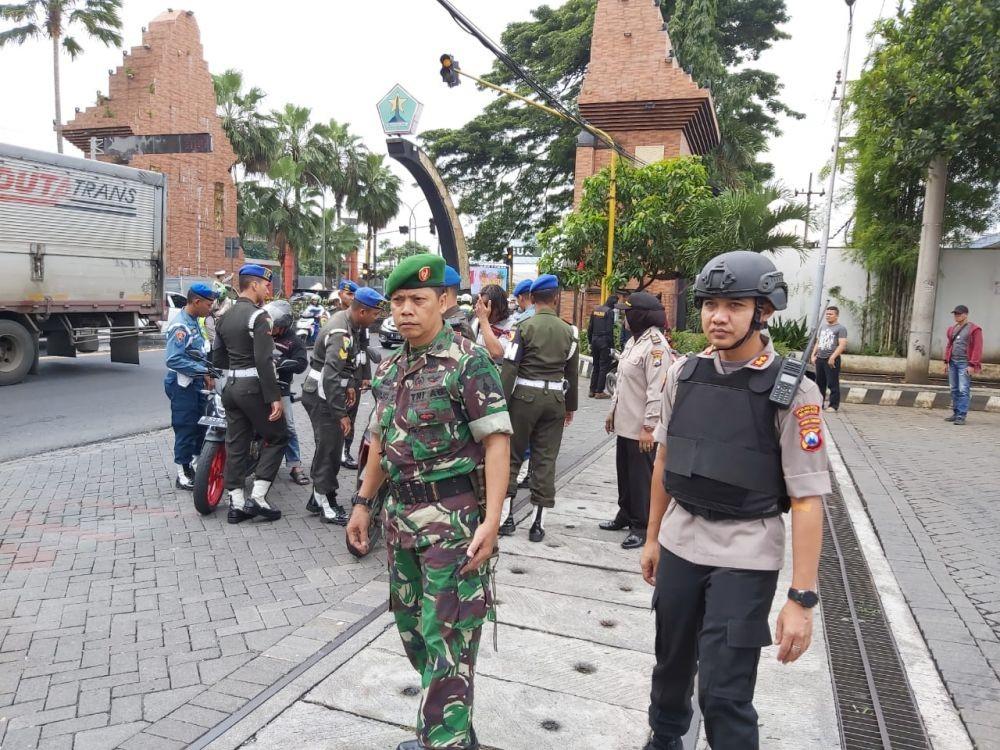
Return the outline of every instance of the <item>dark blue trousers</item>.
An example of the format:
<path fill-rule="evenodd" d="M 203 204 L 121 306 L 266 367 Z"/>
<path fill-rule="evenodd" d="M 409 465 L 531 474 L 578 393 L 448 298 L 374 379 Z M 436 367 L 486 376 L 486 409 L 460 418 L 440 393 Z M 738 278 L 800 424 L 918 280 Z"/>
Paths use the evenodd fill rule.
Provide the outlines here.
<path fill-rule="evenodd" d="M 174 460 L 176 464 L 187 465 L 200 454 L 207 427 L 197 424 L 204 411 L 206 397 L 199 393 L 203 385 L 203 378 L 196 378 L 185 388 L 180 387 L 172 372 L 164 382 L 164 388 L 171 405 L 171 425 L 175 434 L 174 447 Z"/>

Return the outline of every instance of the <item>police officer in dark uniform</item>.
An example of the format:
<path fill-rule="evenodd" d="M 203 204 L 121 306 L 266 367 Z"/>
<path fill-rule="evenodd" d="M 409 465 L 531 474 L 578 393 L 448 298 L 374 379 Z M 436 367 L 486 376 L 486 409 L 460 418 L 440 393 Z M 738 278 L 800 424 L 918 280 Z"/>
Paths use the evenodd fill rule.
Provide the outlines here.
<path fill-rule="evenodd" d="M 361 376 L 365 371 L 367 350 L 363 345 L 361 332 L 373 323 L 385 299 L 380 293 L 369 287 L 362 287 L 357 290 L 349 309 L 336 312 L 321 330 L 311 355 L 310 368 L 303 386 L 302 400 L 313 427 L 315 446 L 311 471 L 313 486 L 306 509 L 322 515 L 323 522 L 344 526 L 348 520 L 348 512 L 337 500 L 336 495 L 339 485 L 337 477 L 341 466 L 343 438 L 352 431 L 351 413 L 360 399 Z"/>
<path fill-rule="evenodd" d="M 783 362 L 762 330 L 775 311 L 787 307 L 787 286 L 771 261 L 758 253 L 737 250 L 712 259 L 695 280 L 695 298 L 711 349 L 680 359 L 668 370 L 655 439 L 659 444 L 651 487 L 649 523 L 641 563 L 644 579 L 655 587 L 656 638 L 649 721 L 653 733 L 645 750 L 678 750 L 691 722 L 691 688 L 698 673 L 698 699 L 709 744 L 713 750 L 756 750 L 759 746 L 757 714 L 752 703 L 761 647 L 773 644 L 768 619 L 784 554 L 785 528 L 783 513 L 790 511 L 794 542 L 792 585 L 777 621 L 773 643 L 779 645 L 777 659 L 785 664 L 795 661 L 810 646 L 819 556 L 822 542 L 822 495 L 830 491 L 820 393 L 812 380 L 804 380 L 795 392 L 771 395 Z"/>
<path fill-rule="evenodd" d="M 458 294 L 461 283 L 460 273 L 450 266 L 445 267 L 445 292 L 448 306 L 443 315 L 446 324 L 450 326 L 453 330 L 469 340 L 475 342 L 476 338 L 472 328 L 469 313 L 461 308 L 458 303 Z"/>
<path fill-rule="evenodd" d="M 273 360 L 274 343 L 271 333 L 271 320 L 261 306 L 270 294 L 271 271 L 259 265 L 247 263 L 239 271 L 239 296 L 235 304 L 218 322 L 212 356 L 213 364 L 226 371 L 226 383 L 222 396 L 227 418 L 225 484 L 230 500 L 228 522 L 234 524 L 255 517 L 270 521 L 279 519 L 282 513 L 267 502 L 266 496 L 281 463 L 289 437 L 283 413 L 282 395 Z M 244 487 L 250 447 L 255 433 L 264 440 L 256 471 L 251 498 L 245 498 Z"/>
<path fill-rule="evenodd" d="M 604 304 L 596 307 L 591 314 L 588 325 L 587 334 L 593 361 L 589 397 L 601 399 L 611 398 L 605 391 L 607 376 L 611 367 L 614 344 L 615 311 L 618 301 L 617 295 L 610 295 Z"/>

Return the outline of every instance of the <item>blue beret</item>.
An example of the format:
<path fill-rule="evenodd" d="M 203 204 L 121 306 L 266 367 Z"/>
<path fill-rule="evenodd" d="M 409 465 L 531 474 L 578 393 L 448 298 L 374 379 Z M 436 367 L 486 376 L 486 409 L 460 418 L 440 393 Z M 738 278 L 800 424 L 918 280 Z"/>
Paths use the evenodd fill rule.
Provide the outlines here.
<path fill-rule="evenodd" d="M 345 279 L 340 282 L 338 289 L 342 290 L 346 290 L 352 293 L 356 293 L 359 288 L 357 284 L 353 281 L 348 279 Z"/>
<path fill-rule="evenodd" d="M 513 294 L 517 296 L 531 292 L 531 288 L 534 281 L 533 279 L 524 279 L 515 286 Z"/>
<path fill-rule="evenodd" d="M 446 287 L 459 287 L 461 284 L 461 276 L 457 271 L 450 266 L 446 266 L 445 270 L 444 285 Z"/>
<path fill-rule="evenodd" d="M 530 290 L 532 293 L 542 291 L 553 290 L 559 288 L 559 282 L 557 276 L 550 274 L 545 274 L 538 277 L 531 285 Z"/>
<path fill-rule="evenodd" d="M 386 301 L 385 297 L 375 289 L 366 286 L 358 288 L 355 297 L 355 301 L 372 308 L 376 308 Z"/>
<path fill-rule="evenodd" d="M 189 288 L 189 294 L 193 293 L 203 298 L 210 300 L 214 300 L 218 298 L 219 294 L 215 291 L 207 284 L 198 282 L 193 284 Z"/>
<path fill-rule="evenodd" d="M 272 271 L 260 265 L 254 264 L 246 264 L 240 268 L 238 276 L 252 276 L 261 278 L 269 282 L 271 281 L 273 275 Z"/>

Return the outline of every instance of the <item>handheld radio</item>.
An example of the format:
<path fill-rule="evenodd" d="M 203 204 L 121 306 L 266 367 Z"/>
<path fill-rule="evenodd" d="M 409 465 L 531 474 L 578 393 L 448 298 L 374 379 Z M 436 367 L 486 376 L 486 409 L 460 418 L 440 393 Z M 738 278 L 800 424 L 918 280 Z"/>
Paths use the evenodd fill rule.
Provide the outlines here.
<path fill-rule="evenodd" d="M 778 375 L 769 395 L 769 400 L 780 408 L 788 408 L 791 404 L 806 372 L 806 357 L 810 356 L 814 348 L 820 324 L 818 319 L 800 360 L 789 357 L 784 358 Z"/>

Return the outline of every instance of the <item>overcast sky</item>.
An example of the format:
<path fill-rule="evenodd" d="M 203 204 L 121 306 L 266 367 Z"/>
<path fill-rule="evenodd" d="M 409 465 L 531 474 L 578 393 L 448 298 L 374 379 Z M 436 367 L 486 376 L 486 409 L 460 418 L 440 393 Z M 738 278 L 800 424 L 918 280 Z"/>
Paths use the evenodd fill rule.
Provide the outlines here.
<path fill-rule="evenodd" d="M 459 29 L 435 0 L 384 0 L 380 2 L 285 0 L 279 4 L 252 0 L 178 0 L 178 8 L 194 10 L 210 70 L 240 69 L 249 85 L 256 85 L 268 93 L 267 106 L 277 108 L 288 102 L 310 107 L 316 120 L 335 119 L 347 121 L 373 151 L 385 153 L 385 142 L 374 105 L 398 81 L 424 104 L 421 129 L 458 126 L 474 116 L 491 97 L 467 84 L 449 90 L 439 79 L 439 54 L 448 50 L 472 73 L 488 72 L 492 57 L 474 39 Z M 837 69 L 841 67 L 848 16 L 844 0 L 787 0 L 791 20 L 785 29 L 792 37 L 764 55 L 758 65 L 779 74 L 785 85 L 784 100 L 807 118 L 783 123 L 785 134 L 772 142 L 769 157 L 776 167 L 776 177 L 789 188 L 805 188 L 810 171 L 818 172 L 831 153 L 835 107 L 830 100 Z M 0 99 L 5 105 L 0 118 L 0 141 L 54 152 L 51 49 L 44 40 L 0 50 Z M 80 37 L 85 52 L 74 62 L 65 57 L 61 67 L 64 120 L 71 118 L 74 108 L 94 105 L 96 91 L 108 92 L 108 70 L 122 63 L 121 52 Z M 456 5 L 496 40 L 509 22 L 526 19 L 540 0 L 455 0 Z M 896 0 L 857 0 L 850 78 L 855 77 L 868 50 L 867 32 L 878 15 L 894 11 Z M 141 44 L 141 28 L 167 7 L 163 0 L 125 0 L 123 14 L 125 47 Z M 423 198 L 406 171 L 392 163 L 405 184 L 404 199 L 411 207 Z M 429 215 L 425 204 L 416 208 L 417 223 L 426 226 Z M 399 223 L 406 223 L 410 209 L 405 209 Z M 424 243 L 430 239 L 424 229 L 418 236 Z M 79 153 L 66 142 L 66 153 Z"/>

